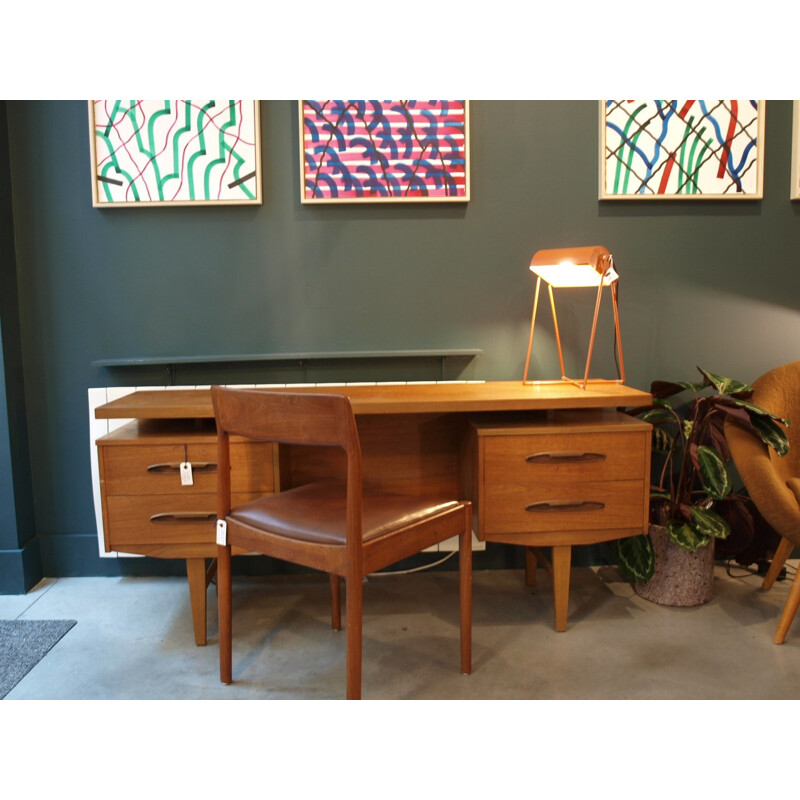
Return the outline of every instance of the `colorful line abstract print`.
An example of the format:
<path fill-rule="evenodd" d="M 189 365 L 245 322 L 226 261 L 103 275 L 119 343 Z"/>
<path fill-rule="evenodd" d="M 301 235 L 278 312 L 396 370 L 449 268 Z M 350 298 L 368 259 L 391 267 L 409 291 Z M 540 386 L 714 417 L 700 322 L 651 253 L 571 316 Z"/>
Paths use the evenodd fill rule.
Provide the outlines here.
<path fill-rule="evenodd" d="M 432 101 L 400 100 L 367 101 L 361 100 L 301 100 L 301 118 L 303 165 L 302 197 L 304 202 L 405 200 L 469 200 L 467 153 L 467 101 L 440 100 Z"/>
<path fill-rule="evenodd" d="M 760 196 L 761 184 L 759 153 L 760 103 L 753 100 L 604 100 L 605 151 L 604 155 L 604 180 L 601 190 L 606 197 L 624 196 L 685 197 L 729 197 Z"/>
<path fill-rule="evenodd" d="M 234 203 L 260 202 L 258 177 L 257 104 L 251 101 L 233 100 L 97 100 L 92 102 L 95 163 L 96 205 L 120 203 L 170 203 L 187 204 L 195 202 Z"/>

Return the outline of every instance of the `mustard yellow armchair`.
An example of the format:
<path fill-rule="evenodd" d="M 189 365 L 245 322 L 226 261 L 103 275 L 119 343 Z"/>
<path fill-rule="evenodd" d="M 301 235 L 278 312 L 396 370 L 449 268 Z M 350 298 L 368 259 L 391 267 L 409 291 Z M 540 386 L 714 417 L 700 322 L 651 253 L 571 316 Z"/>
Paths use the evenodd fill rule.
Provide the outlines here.
<path fill-rule="evenodd" d="M 800 360 L 774 368 L 753 382 L 754 391 L 751 400 L 754 404 L 795 424 L 786 429 L 790 447 L 788 453 L 782 457 L 756 437 L 730 422 L 726 422 L 725 432 L 737 470 L 748 492 L 760 513 L 782 538 L 762 585 L 764 589 L 770 589 L 795 546 L 800 548 Z M 774 638 L 776 644 L 783 643 L 800 605 L 800 569 L 796 574 Z"/>

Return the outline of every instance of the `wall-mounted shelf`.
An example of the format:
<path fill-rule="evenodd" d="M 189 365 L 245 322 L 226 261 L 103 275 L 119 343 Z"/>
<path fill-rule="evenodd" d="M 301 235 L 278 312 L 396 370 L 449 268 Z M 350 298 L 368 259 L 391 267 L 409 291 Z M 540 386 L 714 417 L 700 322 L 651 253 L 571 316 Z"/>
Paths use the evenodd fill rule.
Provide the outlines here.
<path fill-rule="evenodd" d="M 145 367 L 162 366 L 168 370 L 170 380 L 174 380 L 176 368 L 182 366 L 204 366 L 265 363 L 293 365 L 302 368 L 313 362 L 345 361 L 392 360 L 438 360 L 441 365 L 442 376 L 444 376 L 446 361 L 458 359 L 467 362 L 482 354 L 482 349 L 456 349 L 426 350 L 382 350 L 282 353 L 222 355 L 174 356 L 144 357 L 94 360 L 89 364 L 93 367 L 112 369 L 139 368 Z"/>

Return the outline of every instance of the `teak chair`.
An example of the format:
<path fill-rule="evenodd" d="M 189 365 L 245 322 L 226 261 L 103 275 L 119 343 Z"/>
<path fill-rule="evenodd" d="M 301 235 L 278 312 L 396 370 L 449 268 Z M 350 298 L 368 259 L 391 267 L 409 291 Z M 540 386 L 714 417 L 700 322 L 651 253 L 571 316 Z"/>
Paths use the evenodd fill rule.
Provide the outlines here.
<path fill-rule="evenodd" d="M 231 545 L 329 573 L 333 628 L 341 628 L 340 582 L 343 576 L 346 582 L 346 647 L 347 699 L 361 698 L 363 577 L 448 538 L 459 535 L 461 671 L 471 673 L 471 549 L 472 507 L 467 501 L 400 495 L 371 490 L 363 485 L 361 448 L 350 400 L 345 395 L 278 392 L 213 386 L 211 391 L 217 425 L 218 445 L 218 591 L 221 682 L 232 683 L 231 584 Z M 287 445 L 310 445 L 342 448 L 346 457 L 346 479 L 336 478 L 311 482 L 231 508 L 229 434 Z"/>
<path fill-rule="evenodd" d="M 786 431 L 790 446 L 788 453 L 782 457 L 755 436 L 732 423 L 726 421 L 725 432 L 736 467 L 748 492 L 760 513 L 782 538 L 762 584 L 764 590 L 772 587 L 787 559 L 795 547 L 800 547 L 800 440 L 797 425 L 800 420 L 800 361 L 796 361 L 772 369 L 753 382 L 752 403 L 793 423 Z M 783 644 L 800 604 L 800 569 L 795 575 L 774 639 L 775 644 Z"/>

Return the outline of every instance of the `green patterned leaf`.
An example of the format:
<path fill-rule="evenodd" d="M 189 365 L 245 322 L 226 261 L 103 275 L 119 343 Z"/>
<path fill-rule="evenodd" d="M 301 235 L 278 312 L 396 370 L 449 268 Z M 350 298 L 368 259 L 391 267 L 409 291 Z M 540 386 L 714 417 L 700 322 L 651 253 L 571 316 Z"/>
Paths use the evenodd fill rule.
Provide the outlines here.
<path fill-rule="evenodd" d="M 728 495 L 732 488 L 732 483 L 727 469 L 722 458 L 716 450 L 704 445 L 699 445 L 696 450 L 697 466 L 703 488 L 709 496 L 715 499 L 721 499 Z"/>
<path fill-rule="evenodd" d="M 696 532 L 707 538 L 726 539 L 730 534 L 731 529 L 729 524 L 723 517 L 713 510 L 693 507 L 691 509 L 692 526 Z"/>
<path fill-rule="evenodd" d="M 772 419 L 765 417 L 755 416 L 751 418 L 751 423 L 758 433 L 763 442 L 774 449 L 780 456 L 784 456 L 789 450 L 789 442 L 785 431 Z"/>
<path fill-rule="evenodd" d="M 670 412 L 667 408 L 661 407 L 654 407 L 638 416 L 640 419 L 646 422 L 654 423 L 665 422 L 673 422 L 677 421 L 674 414 Z"/>
<path fill-rule="evenodd" d="M 670 452 L 674 448 L 675 438 L 662 428 L 654 427 L 652 431 L 652 447 L 655 452 L 666 453 Z"/>
<path fill-rule="evenodd" d="M 682 548 L 690 551 L 695 552 L 710 541 L 709 537 L 701 533 L 687 523 L 678 520 L 672 519 L 667 522 L 666 527 L 670 539 L 676 544 Z"/>
<path fill-rule="evenodd" d="M 761 417 L 769 418 L 778 422 L 779 422 L 788 427 L 791 425 L 790 421 L 768 411 L 746 400 L 739 398 L 731 398 L 731 402 L 738 406 L 747 410 L 750 414 L 751 418 L 755 415 Z"/>
<path fill-rule="evenodd" d="M 763 442 L 774 449 L 781 457 L 789 451 L 789 443 L 785 432 L 781 426 L 790 427 L 791 422 L 756 405 L 740 398 L 730 398 L 719 403 L 717 407 L 721 411 L 725 413 L 746 429 L 753 429 L 760 437 Z M 747 414 L 746 418 L 741 416 Z"/>
<path fill-rule="evenodd" d="M 650 385 L 650 393 L 654 398 L 659 399 L 672 396 L 688 390 L 695 392 L 702 388 L 706 384 L 700 383 L 691 383 L 688 381 L 653 381 Z"/>
<path fill-rule="evenodd" d="M 644 582 L 652 578 L 655 568 L 655 554 L 649 535 L 639 535 L 615 541 L 615 548 L 619 570 L 627 580 L 633 581 Z"/>
<path fill-rule="evenodd" d="M 753 389 L 749 385 L 736 380 L 716 375 L 698 367 L 698 369 L 704 376 L 710 385 L 713 385 L 719 394 L 745 394 L 752 393 Z"/>

